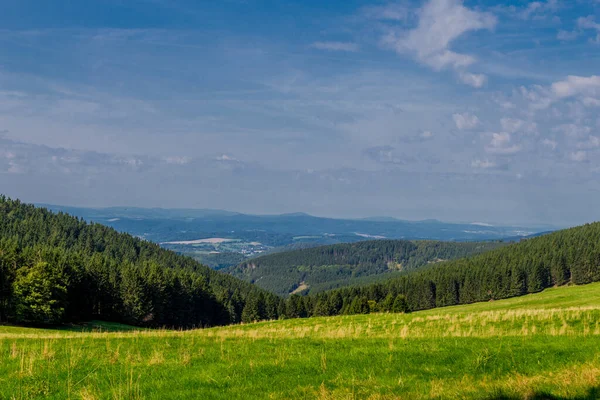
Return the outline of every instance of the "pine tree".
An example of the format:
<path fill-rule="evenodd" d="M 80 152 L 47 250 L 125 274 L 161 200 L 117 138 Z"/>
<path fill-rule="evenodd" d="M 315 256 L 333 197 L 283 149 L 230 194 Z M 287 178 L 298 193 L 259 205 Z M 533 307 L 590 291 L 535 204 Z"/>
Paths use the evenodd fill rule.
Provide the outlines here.
<path fill-rule="evenodd" d="M 397 313 L 404 313 L 408 312 L 408 307 L 405 296 L 401 294 L 398 294 L 394 300 L 391 310 L 392 312 Z"/>
<path fill-rule="evenodd" d="M 384 312 L 388 312 L 392 311 L 394 302 L 394 297 L 392 293 L 388 293 L 384 299 L 379 306 L 380 311 Z"/>
<path fill-rule="evenodd" d="M 262 316 L 260 300 L 259 295 L 254 294 L 249 296 L 243 309 L 241 317 L 241 321 L 245 323 L 255 322 L 261 320 Z"/>

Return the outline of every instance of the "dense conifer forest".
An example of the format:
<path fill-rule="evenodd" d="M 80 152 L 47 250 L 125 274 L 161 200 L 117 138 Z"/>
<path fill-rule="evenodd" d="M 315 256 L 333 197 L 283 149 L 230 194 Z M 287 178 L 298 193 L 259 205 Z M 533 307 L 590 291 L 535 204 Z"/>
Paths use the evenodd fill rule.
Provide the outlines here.
<path fill-rule="evenodd" d="M 394 240 L 371 240 L 361 242 L 337 244 L 312 248 L 301 249 L 273 254 L 255 258 L 225 270 L 236 277 L 254 283 L 262 288 L 283 296 L 293 292 L 301 294 L 314 294 L 319 292 L 346 286 L 376 282 L 392 278 L 402 273 L 433 263 L 474 255 L 506 245 L 500 242 L 450 242 Z"/>
<path fill-rule="evenodd" d="M 57 214 L 0 196 L 0 322 L 9 322 L 35 324 L 52 324 L 100 319 L 123 322 L 142 326 L 191 327 L 221 325 L 247 320 L 278 317 L 279 298 L 233 277 L 216 272 L 191 259 L 161 248 L 157 245 L 116 231 L 99 224 L 87 223 L 80 219 L 61 213 Z M 260 316 L 253 312 L 254 307 L 260 310 Z"/>
<path fill-rule="evenodd" d="M 600 281 L 600 223 L 592 223 L 530 239 L 471 257 L 435 264 L 385 282 L 359 287 L 344 288 L 319 294 L 306 300 L 294 295 L 290 300 L 306 315 L 330 315 L 363 313 L 393 310 L 393 305 L 399 301 L 408 312 L 446 306 L 501 299 L 539 292 L 546 288 L 568 284 L 584 284 Z"/>
<path fill-rule="evenodd" d="M 262 288 L 283 296 L 293 293 L 304 294 L 312 294 L 342 287 L 383 281 L 428 264 L 460 258 L 505 246 L 504 242 L 454 242 L 391 240 L 371 240 L 355 243 L 344 243 L 272 254 L 255 258 L 225 270 L 236 277 L 254 283 Z"/>

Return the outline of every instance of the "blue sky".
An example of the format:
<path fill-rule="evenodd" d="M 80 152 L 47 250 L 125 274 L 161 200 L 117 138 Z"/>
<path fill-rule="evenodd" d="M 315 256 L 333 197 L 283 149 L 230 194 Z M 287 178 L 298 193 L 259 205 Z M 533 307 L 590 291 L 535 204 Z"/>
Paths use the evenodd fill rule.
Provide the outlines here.
<path fill-rule="evenodd" d="M 337 217 L 385 215 L 408 219 L 436 218 L 445 220 L 570 225 L 600 219 L 600 75 L 600 0 L 491 1 L 443 0 L 381 2 L 363 1 L 254 1 L 100 0 L 43 2 L 24 0 L 0 3 L 0 192 L 28 201 L 88 206 L 134 205 L 141 206 L 219 208 L 256 213 L 304 212 Z"/>

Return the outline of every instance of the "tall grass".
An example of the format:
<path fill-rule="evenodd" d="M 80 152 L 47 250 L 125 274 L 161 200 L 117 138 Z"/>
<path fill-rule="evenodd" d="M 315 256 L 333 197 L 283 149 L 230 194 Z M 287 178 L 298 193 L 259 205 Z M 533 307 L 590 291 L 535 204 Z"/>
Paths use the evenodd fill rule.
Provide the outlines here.
<path fill-rule="evenodd" d="M 182 398 L 227 399 L 269 398 L 282 399 L 419 399 L 432 398 L 471 399 L 552 398 L 577 399 L 596 398 L 600 381 L 600 283 L 585 286 L 554 289 L 538 294 L 510 300 L 433 310 L 405 315 L 387 314 L 277 321 L 193 331 L 139 331 L 116 325 L 78 327 L 62 330 L 43 330 L 0 326 L 0 399 L 178 399 Z"/>

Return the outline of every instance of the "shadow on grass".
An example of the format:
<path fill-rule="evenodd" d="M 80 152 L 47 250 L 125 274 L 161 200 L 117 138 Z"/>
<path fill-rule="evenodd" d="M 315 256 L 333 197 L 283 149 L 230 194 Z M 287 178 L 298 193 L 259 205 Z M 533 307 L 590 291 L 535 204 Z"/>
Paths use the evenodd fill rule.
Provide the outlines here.
<path fill-rule="evenodd" d="M 525 397 L 516 396 L 512 395 L 508 395 L 500 393 L 487 398 L 484 400 L 524 400 L 522 399 L 531 400 L 596 400 L 600 399 L 600 386 L 599 386 L 588 389 L 587 393 L 581 396 L 571 397 L 556 396 L 554 395 L 541 392 L 532 394 Z"/>
<path fill-rule="evenodd" d="M 21 324 L 17 325 L 13 324 L 0 324 L 0 327 L 5 327 L 19 329 L 19 328 L 26 329 L 30 328 L 45 331 L 78 332 L 76 333 L 87 332 L 130 332 L 135 331 L 148 330 L 149 328 L 138 327 L 114 322 L 110 322 L 95 320 L 81 323 L 73 323 L 57 325 L 41 324 Z"/>
<path fill-rule="evenodd" d="M 145 330 L 147 329 L 143 328 L 119 323 L 100 321 L 90 321 L 85 323 L 75 324 L 63 325 L 55 327 L 55 329 L 76 332 L 123 332 Z"/>

